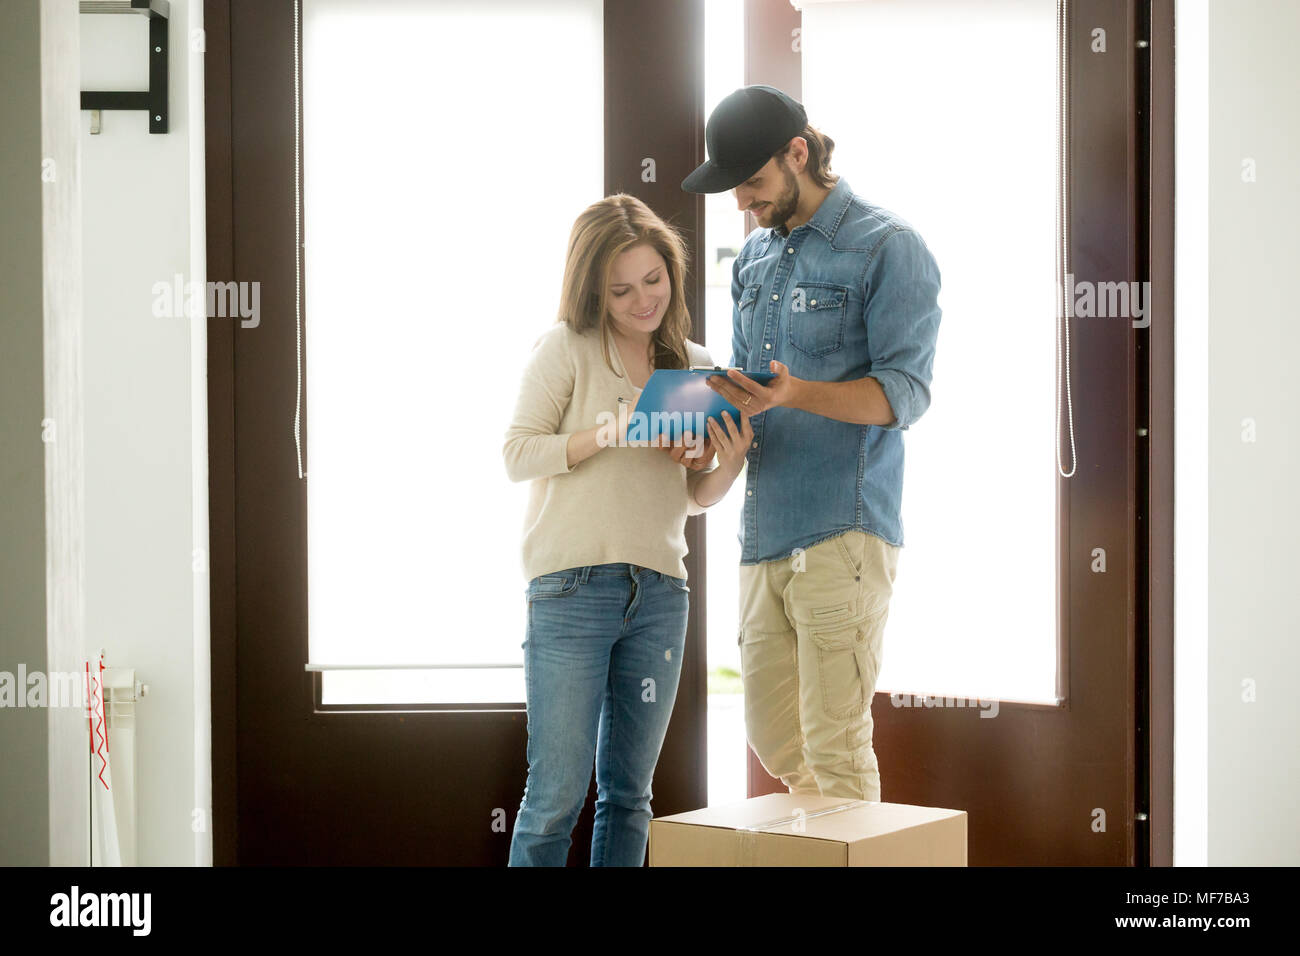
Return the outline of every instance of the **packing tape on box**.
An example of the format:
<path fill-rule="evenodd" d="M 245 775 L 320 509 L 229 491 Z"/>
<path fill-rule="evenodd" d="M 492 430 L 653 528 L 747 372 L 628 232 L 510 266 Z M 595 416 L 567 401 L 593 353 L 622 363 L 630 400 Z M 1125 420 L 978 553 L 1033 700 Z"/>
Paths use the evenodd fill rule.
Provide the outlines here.
<path fill-rule="evenodd" d="M 812 812 L 797 812 L 788 816 L 760 823 L 738 828 L 739 840 L 737 866 L 755 866 L 757 838 L 759 833 L 790 824 L 813 817 L 821 816 L 869 805 L 876 801 L 853 800 Z"/>

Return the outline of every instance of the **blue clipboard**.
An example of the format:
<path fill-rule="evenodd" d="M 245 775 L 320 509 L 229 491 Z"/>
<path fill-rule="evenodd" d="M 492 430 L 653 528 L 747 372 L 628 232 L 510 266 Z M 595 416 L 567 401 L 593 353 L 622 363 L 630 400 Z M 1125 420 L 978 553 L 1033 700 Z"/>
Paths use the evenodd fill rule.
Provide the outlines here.
<path fill-rule="evenodd" d="M 670 440 L 678 440 L 686 430 L 696 436 L 707 437 L 704 420 L 711 418 L 725 427 L 721 413 L 726 410 L 738 426 L 741 412 L 720 394 L 708 386 L 707 379 L 715 375 L 726 375 L 726 368 L 711 366 L 677 370 L 661 369 L 653 371 L 637 403 L 634 415 L 629 419 L 628 440 L 653 440 L 662 434 Z M 776 377 L 775 373 L 738 370 L 760 385 L 767 385 Z"/>

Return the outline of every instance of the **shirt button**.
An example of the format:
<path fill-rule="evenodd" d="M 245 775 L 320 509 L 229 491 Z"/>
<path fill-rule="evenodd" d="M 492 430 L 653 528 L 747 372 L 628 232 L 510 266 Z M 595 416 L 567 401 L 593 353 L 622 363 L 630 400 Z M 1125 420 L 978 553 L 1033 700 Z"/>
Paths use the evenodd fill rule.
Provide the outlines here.
<path fill-rule="evenodd" d="M 758 444 L 759 443 L 755 442 L 752 444 L 752 448 L 757 448 L 758 446 Z"/>
<path fill-rule="evenodd" d="M 772 300 L 777 301 L 775 300 L 779 300 L 779 295 L 774 293 L 772 296 Z"/>
<path fill-rule="evenodd" d="M 810 305 L 815 306 L 817 301 L 816 299 L 811 299 L 810 301 Z"/>
<path fill-rule="evenodd" d="M 748 490 L 747 492 L 747 496 L 752 496 L 753 494 L 752 490 Z"/>
<path fill-rule="evenodd" d="M 792 254 L 793 254 L 795 250 L 794 249 L 793 247 L 788 247 L 787 252 L 787 253 Z"/>
<path fill-rule="evenodd" d="M 771 344 L 769 343 L 765 343 L 765 349 L 771 350 Z"/>

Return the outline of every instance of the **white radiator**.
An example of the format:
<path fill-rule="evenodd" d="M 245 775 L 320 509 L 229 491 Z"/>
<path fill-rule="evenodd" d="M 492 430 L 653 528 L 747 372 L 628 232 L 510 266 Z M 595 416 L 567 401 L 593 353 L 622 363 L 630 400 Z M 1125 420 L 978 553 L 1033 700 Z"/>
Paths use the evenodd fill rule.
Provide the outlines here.
<path fill-rule="evenodd" d="M 135 866 L 137 862 L 137 787 L 135 754 L 137 703 L 148 692 L 148 687 L 138 681 L 132 668 L 104 667 L 102 651 L 98 665 L 87 664 L 87 683 L 91 762 L 91 866 Z"/>

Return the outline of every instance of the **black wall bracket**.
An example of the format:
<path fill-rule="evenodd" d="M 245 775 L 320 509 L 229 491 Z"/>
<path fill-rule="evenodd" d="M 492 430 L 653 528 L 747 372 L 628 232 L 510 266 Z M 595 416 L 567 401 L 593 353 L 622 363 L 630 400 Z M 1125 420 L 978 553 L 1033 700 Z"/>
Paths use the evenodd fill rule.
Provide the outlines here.
<path fill-rule="evenodd" d="M 81 91 L 81 110 L 92 110 L 92 133 L 99 133 L 99 110 L 148 110 L 149 133 L 166 133 L 168 129 L 168 44 L 169 0 L 80 0 L 79 12 L 83 14 L 132 13 L 141 14 L 149 19 L 149 89 L 145 91 L 110 92 L 106 91 Z"/>

